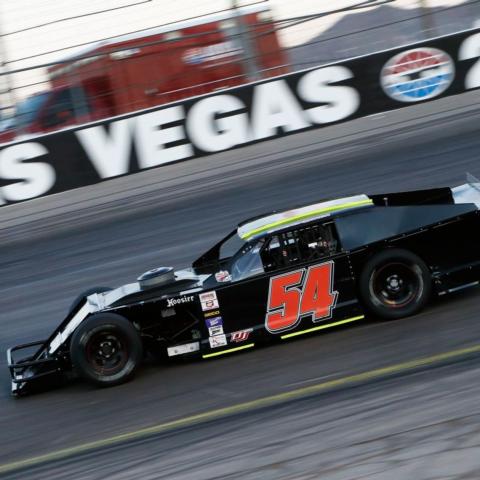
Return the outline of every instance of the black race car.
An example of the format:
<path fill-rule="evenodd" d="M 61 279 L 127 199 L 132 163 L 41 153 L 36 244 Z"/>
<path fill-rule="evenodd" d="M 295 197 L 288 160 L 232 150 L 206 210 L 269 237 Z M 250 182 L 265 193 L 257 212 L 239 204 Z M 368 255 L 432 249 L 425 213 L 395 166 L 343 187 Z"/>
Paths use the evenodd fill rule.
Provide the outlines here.
<path fill-rule="evenodd" d="M 480 182 L 470 178 L 469 183 L 453 188 L 443 188 L 377 195 L 359 195 L 307 205 L 287 211 L 275 212 L 246 221 L 193 263 L 190 269 L 175 271 L 171 268 L 159 268 L 145 273 L 134 282 L 115 289 L 97 288 L 83 293 L 73 304 L 66 317 L 47 340 L 10 348 L 7 353 L 13 394 L 20 394 L 47 376 L 72 371 L 101 386 L 117 385 L 132 377 L 147 350 L 167 357 L 186 356 L 214 357 L 250 348 L 265 341 L 285 339 L 362 320 L 366 312 L 384 319 L 396 319 L 414 314 L 424 307 L 432 294 L 440 295 L 478 284 L 480 279 Z"/>

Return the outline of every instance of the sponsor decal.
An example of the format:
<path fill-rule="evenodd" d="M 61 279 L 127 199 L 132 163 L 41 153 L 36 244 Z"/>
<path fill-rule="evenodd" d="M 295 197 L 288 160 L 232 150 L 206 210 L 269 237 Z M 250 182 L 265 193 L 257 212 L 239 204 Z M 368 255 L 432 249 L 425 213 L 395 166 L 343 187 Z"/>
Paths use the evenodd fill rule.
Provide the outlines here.
<path fill-rule="evenodd" d="M 178 298 L 171 298 L 167 299 L 167 307 L 172 307 L 176 305 L 181 304 L 192 302 L 194 300 L 194 296 L 187 296 L 183 296 Z"/>
<path fill-rule="evenodd" d="M 227 343 L 226 335 L 222 334 L 221 335 L 217 335 L 209 337 L 209 341 L 211 349 L 212 348 L 216 348 L 224 346 L 226 346 L 228 342 Z"/>
<path fill-rule="evenodd" d="M 205 322 L 207 326 L 207 328 L 209 328 L 217 326 L 221 326 L 223 325 L 223 321 L 222 317 L 218 316 L 210 319 L 206 319 Z"/>
<path fill-rule="evenodd" d="M 216 327 L 211 327 L 208 329 L 209 333 L 209 336 L 213 336 L 217 335 L 224 334 L 223 326 L 214 326 Z"/>
<path fill-rule="evenodd" d="M 200 350 L 200 346 L 199 342 L 192 342 L 194 343 L 190 343 L 167 348 L 167 353 L 169 357 L 195 352 Z"/>
<path fill-rule="evenodd" d="M 382 88 L 388 96 L 395 100 L 403 102 L 417 102 L 435 97 L 443 93 L 453 82 L 455 75 L 455 66 L 451 57 L 444 51 L 434 48 L 421 47 L 400 53 L 391 58 L 382 69 L 380 77 Z"/>
<path fill-rule="evenodd" d="M 230 334 L 230 341 L 234 343 L 238 343 L 246 341 L 249 338 L 250 334 L 253 330 L 252 328 L 244 330 L 234 332 Z"/>
<path fill-rule="evenodd" d="M 338 296 L 338 291 L 333 291 L 334 269 L 334 261 L 329 261 L 324 263 L 301 269 L 269 278 L 270 282 L 267 313 L 265 319 L 265 327 L 271 333 L 278 333 L 295 328 L 303 317 L 310 317 L 313 322 L 331 318 Z"/>
<path fill-rule="evenodd" d="M 231 276 L 228 271 L 222 271 L 215 273 L 215 278 L 217 282 L 228 282 L 232 280 Z"/>
<path fill-rule="evenodd" d="M 215 290 L 210 292 L 205 292 L 200 294 L 199 296 L 201 304 L 202 311 L 207 311 L 219 308 L 219 304 Z"/>
<path fill-rule="evenodd" d="M 243 51 L 242 46 L 237 45 L 232 41 L 227 41 L 218 43 L 201 47 L 194 47 L 186 50 L 182 57 L 184 63 L 194 65 L 215 61 L 240 55 Z"/>
<path fill-rule="evenodd" d="M 223 325 L 223 321 L 222 317 L 213 317 L 215 318 L 207 319 L 205 321 L 209 332 L 209 336 L 212 336 L 224 334 Z"/>
<path fill-rule="evenodd" d="M 217 316 L 221 313 L 220 312 L 219 310 L 215 310 L 215 311 L 204 313 L 204 317 L 207 318 L 215 316 Z"/>

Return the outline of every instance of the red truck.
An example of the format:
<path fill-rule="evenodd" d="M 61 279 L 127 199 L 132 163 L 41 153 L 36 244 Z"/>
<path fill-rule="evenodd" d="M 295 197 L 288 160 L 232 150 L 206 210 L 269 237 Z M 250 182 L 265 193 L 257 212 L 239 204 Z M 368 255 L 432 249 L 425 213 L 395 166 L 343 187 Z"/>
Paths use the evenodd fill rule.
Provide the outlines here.
<path fill-rule="evenodd" d="M 14 125 L 0 133 L 0 142 L 12 140 L 15 135 L 48 132 L 71 125 L 84 123 L 131 112 L 245 83 L 252 80 L 251 72 L 256 71 L 256 78 L 264 78 L 288 73 L 287 57 L 280 45 L 269 9 L 263 5 L 253 5 L 167 25 L 93 44 L 74 56 L 62 59 L 48 70 L 51 89 L 34 95 L 17 105 Z"/>

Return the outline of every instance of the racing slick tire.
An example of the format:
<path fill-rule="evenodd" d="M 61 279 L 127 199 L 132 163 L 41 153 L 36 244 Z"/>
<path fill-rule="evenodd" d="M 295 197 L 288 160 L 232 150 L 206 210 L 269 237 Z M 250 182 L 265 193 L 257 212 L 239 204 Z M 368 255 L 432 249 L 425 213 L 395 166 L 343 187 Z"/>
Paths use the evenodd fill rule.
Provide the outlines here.
<path fill-rule="evenodd" d="M 75 299 L 71 304 L 68 310 L 69 314 L 73 312 L 86 297 L 95 293 L 102 293 L 107 292 L 112 290 L 112 288 L 110 287 L 93 287 L 89 289 L 88 289 L 80 294 Z"/>
<path fill-rule="evenodd" d="M 431 293 L 431 280 L 430 271 L 422 259 L 408 250 L 398 249 L 388 249 L 375 254 L 365 265 L 361 274 L 359 287 L 361 299 L 369 311 L 375 315 L 384 319 L 396 319 L 413 315 L 421 310 L 428 301 Z"/>
<path fill-rule="evenodd" d="M 127 319 L 119 315 L 111 313 L 98 313 L 87 318 L 74 332 L 71 340 L 70 351 L 71 360 L 74 368 L 81 376 L 91 383 L 104 387 L 117 385 L 125 382 L 132 378 L 141 362 L 143 357 L 143 348 L 141 339 L 136 329 Z"/>

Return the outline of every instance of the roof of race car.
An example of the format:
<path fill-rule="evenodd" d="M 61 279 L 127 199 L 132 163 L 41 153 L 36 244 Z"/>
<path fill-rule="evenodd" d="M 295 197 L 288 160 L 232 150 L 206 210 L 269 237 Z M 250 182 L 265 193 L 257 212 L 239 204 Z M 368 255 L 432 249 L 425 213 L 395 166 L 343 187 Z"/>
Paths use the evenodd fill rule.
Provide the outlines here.
<path fill-rule="evenodd" d="M 362 207 L 373 206 L 373 201 L 366 195 L 362 194 L 349 197 L 326 201 L 305 206 L 298 208 L 280 212 L 276 212 L 262 217 L 256 218 L 239 225 L 237 230 L 238 236 L 244 240 L 249 240 L 257 236 L 283 228 L 294 225 L 299 224 L 319 218 L 331 216 L 332 214 Z"/>

